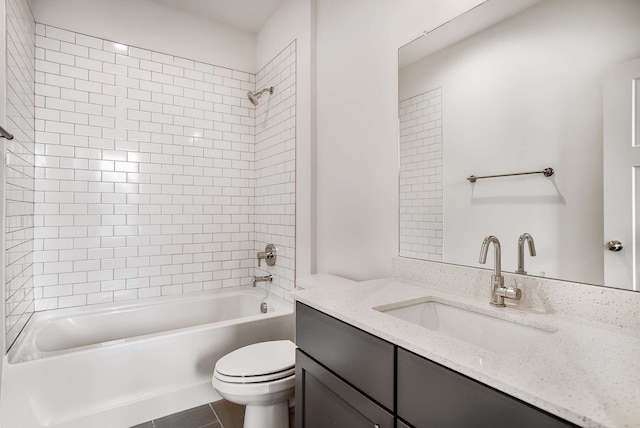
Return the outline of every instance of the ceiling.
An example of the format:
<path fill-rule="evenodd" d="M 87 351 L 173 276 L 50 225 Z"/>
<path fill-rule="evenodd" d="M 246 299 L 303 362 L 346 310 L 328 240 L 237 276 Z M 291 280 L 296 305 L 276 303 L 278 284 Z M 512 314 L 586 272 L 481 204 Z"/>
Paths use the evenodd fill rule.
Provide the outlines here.
<path fill-rule="evenodd" d="M 257 33 L 283 0 L 150 0 L 156 3 L 166 5 L 185 12 L 207 17 L 208 18 L 231 27 L 253 33 Z"/>

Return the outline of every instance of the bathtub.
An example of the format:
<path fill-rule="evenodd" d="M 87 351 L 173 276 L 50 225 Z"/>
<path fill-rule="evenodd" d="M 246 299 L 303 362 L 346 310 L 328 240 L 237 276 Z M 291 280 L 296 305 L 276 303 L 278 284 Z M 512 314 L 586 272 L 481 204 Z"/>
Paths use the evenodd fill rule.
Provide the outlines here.
<path fill-rule="evenodd" d="M 179 296 L 158 298 L 116 306 L 112 304 L 35 313 L 5 359 L 3 372 L 1 426 L 26 428 L 127 427 L 208 402 L 220 399 L 210 383 L 215 362 L 228 352 L 251 343 L 268 340 L 293 339 L 293 306 L 271 295 L 267 300 L 268 311 L 261 314 L 260 305 L 264 300 L 265 290 L 242 287 L 225 289 Z"/>

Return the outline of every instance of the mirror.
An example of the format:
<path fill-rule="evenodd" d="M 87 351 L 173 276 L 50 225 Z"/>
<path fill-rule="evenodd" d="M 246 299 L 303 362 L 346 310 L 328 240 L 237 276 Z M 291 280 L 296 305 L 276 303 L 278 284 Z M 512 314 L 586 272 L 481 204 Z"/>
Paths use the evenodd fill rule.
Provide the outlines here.
<path fill-rule="evenodd" d="M 640 2 L 636 0 L 489 0 L 399 49 L 399 114 L 400 193 L 399 256 L 477 267 L 482 240 L 489 235 L 496 235 L 502 244 L 502 271 L 516 272 L 518 261 L 518 239 L 524 232 L 533 235 L 537 256 L 531 257 L 525 245 L 525 269 L 530 275 L 637 290 L 634 265 L 635 196 L 634 172 L 640 164 L 640 155 L 630 153 L 640 142 L 634 127 L 640 123 L 640 70 Z M 554 175 L 534 174 L 478 179 L 474 184 L 467 178 L 541 171 L 553 167 Z M 609 251 L 607 241 L 621 240 L 622 251 Z"/>

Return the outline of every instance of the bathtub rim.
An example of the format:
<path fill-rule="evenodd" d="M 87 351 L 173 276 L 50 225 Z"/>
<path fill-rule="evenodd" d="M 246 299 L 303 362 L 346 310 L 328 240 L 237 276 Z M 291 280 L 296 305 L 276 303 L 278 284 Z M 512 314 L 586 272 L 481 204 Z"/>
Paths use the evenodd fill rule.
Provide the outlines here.
<path fill-rule="evenodd" d="M 118 302 L 112 302 L 59 309 L 53 309 L 34 313 L 11 348 L 6 354 L 6 365 L 19 365 L 33 363 L 54 358 L 62 358 L 71 353 L 85 353 L 96 352 L 105 348 L 112 349 L 134 343 L 149 341 L 161 336 L 166 337 L 208 329 L 213 326 L 222 327 L 238 324 L 240 319 L 244 322 L 250 322 L 294 314 L 294 304 L 271 293 L 265 301 L 276 310 L 265 314 L 260 314 L 216 322 L 167 330 L 94 344 L 57 351 L 45 352 L 39 350 L 35 344 L 35 338 L 51 321 L 72 316 L 87 316 L 129 310 L 151 306 L 161 306 L 196 300 L 204 297 L 211 298 L 218 296 L 243 294 L 262 298 L 267 295 L 265 289 L 248 286 L 235 286 L 217 289 L 165 296 L 161 296 Z"/>

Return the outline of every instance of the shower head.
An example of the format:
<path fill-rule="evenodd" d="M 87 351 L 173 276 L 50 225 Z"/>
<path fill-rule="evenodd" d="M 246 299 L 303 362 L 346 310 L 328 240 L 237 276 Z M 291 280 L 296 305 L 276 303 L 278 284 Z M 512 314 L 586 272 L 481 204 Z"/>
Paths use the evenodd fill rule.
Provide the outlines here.
<path fill-rule="evenodd" d="M 248 92 L 247 95 L 249 99 L 254 106 L 258 106 L 259 99 L 265 92 L 269 92 L 269 94 L 273 94 L 274 90 L 274 87 L 269 87 L 256 92 Z"/>

